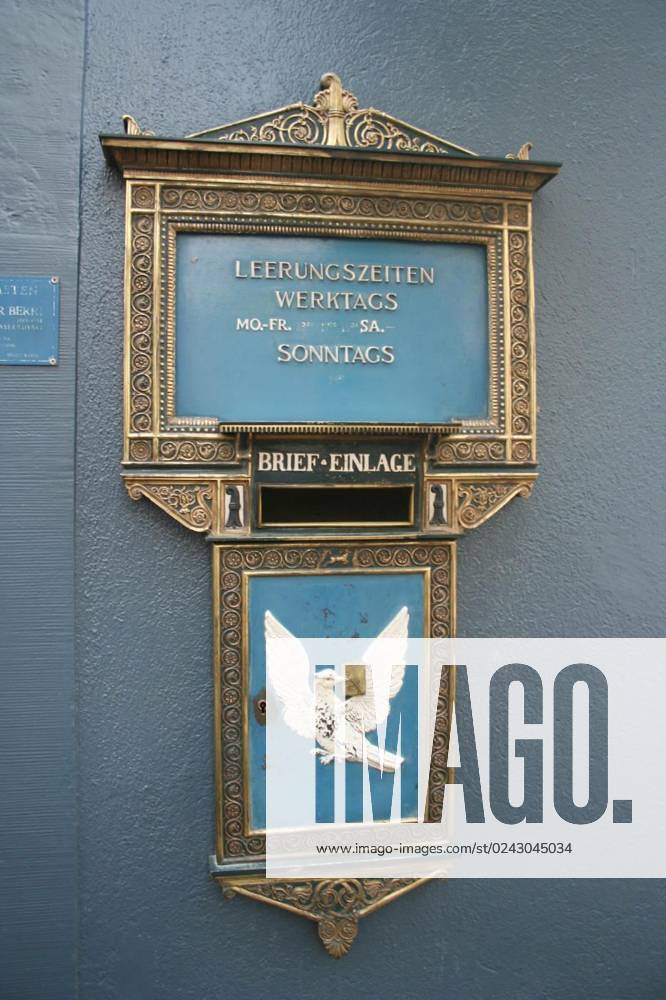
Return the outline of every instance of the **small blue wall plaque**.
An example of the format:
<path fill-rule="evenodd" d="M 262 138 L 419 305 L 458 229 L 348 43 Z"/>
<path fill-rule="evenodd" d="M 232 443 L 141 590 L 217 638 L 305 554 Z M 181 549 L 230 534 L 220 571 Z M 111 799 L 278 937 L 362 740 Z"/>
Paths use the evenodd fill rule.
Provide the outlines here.
<path fill-rule="evenodd" d="M 37 277 L 29 276 L 0 276 L 0 364 L 11 365 L 56 365 L 58 360 L 59 322 L 60 306 L 60 285 L 58 276 Z"/>

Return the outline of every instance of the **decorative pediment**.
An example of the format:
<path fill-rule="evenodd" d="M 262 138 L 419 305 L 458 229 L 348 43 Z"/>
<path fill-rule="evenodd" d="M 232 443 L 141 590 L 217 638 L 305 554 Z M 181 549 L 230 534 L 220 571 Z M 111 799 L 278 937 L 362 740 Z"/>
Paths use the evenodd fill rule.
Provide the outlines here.
<path fill-rule="evenodd" d="M 302 146 L 330 146 L 389 152 L 410 152 L 475 157 L 475 153 L 373 108 L 360 108 L 357 98 L 349 91 L 343 89 L 340 78 L 335 73 L 326 73 L 321 80 L 321 89 L 315 94 L 312 105 L 297 103 L 231 123 L 191 134 L 186 138 Z"/>

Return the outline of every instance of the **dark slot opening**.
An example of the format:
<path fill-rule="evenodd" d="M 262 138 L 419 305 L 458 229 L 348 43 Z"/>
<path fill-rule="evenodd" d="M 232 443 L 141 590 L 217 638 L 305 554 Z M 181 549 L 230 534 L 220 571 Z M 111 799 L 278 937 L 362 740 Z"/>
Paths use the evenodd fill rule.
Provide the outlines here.
<path fill-rule="evenodd" d="M 407 524 L 412 523 L 412 506 L 413 486 L 394 487 L 280 487 L 262 486 L 261 491 L 260 523 L 264 526 L 296 525 Z"/>

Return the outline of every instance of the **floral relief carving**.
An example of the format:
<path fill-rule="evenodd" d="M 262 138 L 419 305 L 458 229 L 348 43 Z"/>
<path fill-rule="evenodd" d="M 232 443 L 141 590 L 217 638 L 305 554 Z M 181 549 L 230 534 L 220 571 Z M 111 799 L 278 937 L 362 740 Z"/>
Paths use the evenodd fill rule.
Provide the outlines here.
<path fill-rule="evenodd" d="M 131 498 L 135 500 L 146 497 L 164 510 L 186 527 L 199 532 L 211 531 L 215 512 L 216 488 L 214 482 L 200 483 L 195 482 L 175 483 L 160 483 L 154 484 L 149 481 L 130 480 L 127 485 L 128 492 Z"/>
<path fill-rule="evenodd" d="M 506 481 L 497 480 L 479 481 L 467 481 L 461 480 L 456 482 L 457 506 L 457 516 L 460 523 L 464 528 L 475 528 L 485 521 L 510 500 L 517 496 L 529 496 L 533 487 L 533 481 L 518 481 L 514 479 Z"/>

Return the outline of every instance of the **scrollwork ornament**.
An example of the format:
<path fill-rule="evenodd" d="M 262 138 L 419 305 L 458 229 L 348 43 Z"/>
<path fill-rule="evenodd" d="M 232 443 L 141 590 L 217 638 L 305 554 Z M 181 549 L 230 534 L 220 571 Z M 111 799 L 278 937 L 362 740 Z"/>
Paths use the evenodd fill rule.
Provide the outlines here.
<path fill-rule="evenodd" d="M 506 448 L 504 442 L 493 439 L 476 439 L 472 438 L 460 439 L 446 438 L 438 444 L 436 455 L 437 462 L 443 464 L 474 464 L 495 463 L 504 461 L 506 457 Z"/>
<path fill-rule="evenodd" d="M 150 500 L 186 527 L 197 532 L 210 531 L 213 523 L 216 488 L 212 482 L 202 483 L 195 482 L 187 483 L 154 483 L 148 480 L 129 480 L 127 484 L 128 493 L 132 499 L 137 500 L 144 497 Z"/>
<path fill-rule="evenodd" d="M 532 431 L 532 420 L 529 402 L 531 390 L 531 366 L 529 328 L 530 323 L 529 304 L 528 235 L 524 232 L 510 231 L 509 236 L 509 282 L 510 326 L 511 430 L 513 435 L 529 435 Z M 530 461 L 530 447 L 516 449 L 515 443 L 512 450 L 512 460 L 517 461 Z"/>
<path fill-rule="evenodd" d="M 133 293 L 130 297 L 129 361 L 132 376 L 128 387 L 129 395 L 129 428 L 130 432 L 147 433 L 153 430 L 152 411 L 153 375 L 152 367 L 153 333 L 153 298 L 151 277 L 154 259 L 153 216 L 133 213 L 131 219 L 130 287 Z M 143 190 L 140 200 L 150 201 L 151 188 L 134 189 L 135 200 Z M 135 461 L 145 460 L 135 456 L 143 450 L 130 447 L 130 457 Z"/>
<path fill-rule="evenodd" d="M 373 109 L 364 109 L 346 116 L 345 125 L 347 144 L 352 147 L 389 151 L 430 153 L 446 155 L 449 151 L 446 143 L 434 137 L 424 139 L 422 134 L 408 126 L 400 126 L 389 116 Z"/>
<path fill-rule="evenodd" d="M 428 153 L 444 156 L 453 154 L 475 156 L 471 151 L 402 121 L 382 111 L 372 108 L 359 108 L 359 101 L 352 92 L 343 88 L 340 78 L 330 71 L 322 76 L 320 89 L 314 96 L 312 104 L 297 103 L 227 125 L 193 134 L 190 138 L 207 138 L 221 142 L 240 142 L 300 145 L 329 145 L 372 150 Z"/>
<path fill-rule="evenodd" d="M 198 463 L 205 464 L 212 463 L 217 464 L 234 463 L 236 459 L 236 445 L 235 440 L 214 440 L 179 438 L 162 438 L 159 445 L 159 456 L 161 461 L 172 463 Z"/>
<path fill-rule="evenodd" d="M 282 214 L 355 217 L 372 219 L 397 217 L 404 220 L 483 225 L 499 225 L 502 217 L 501 203 L 489 201 L 467 202 L 459 200 L 394 196 L 355 195 L 326 192 L 299 193 L 275 191 L 250 193 L 226 188 L 195 188 L 184 185 L 169 185 L 162 189 L 161 202 L 164 209 L 236 214 L 267 215 Z"/>
<path fill-rule="evenodd" d="M 292 109 L 286 109 L 272 118 L 256 124 L 249 124 L 225 131 L 215 137 L 219 141 L 266 143 L 281 143 L 301 145 L 322 144 L 324 139 L 324 123 L 316 109 L 303 105 L 295 105 Z"/>
<path fill-rule="evenodd" d="M 458 518 L 463 525 L 468 528 L 476 526 L 487 515 L 490 510 L 506 497 L 512 488 L 512 483 L 497 483 L 481 484 L 460 482 L 457 486 L 457 491 L 459 504 L 458 509 Z"/>
<path fill-rule="evenodd" d="M 516 496 L 528 496 L 533 488 L 533 481 L 508 480 L 468 481 L 461 480 L 456 483 L 457 505 L 457 516 L 461 526 L 467 529 L 478 527 Z"/>

